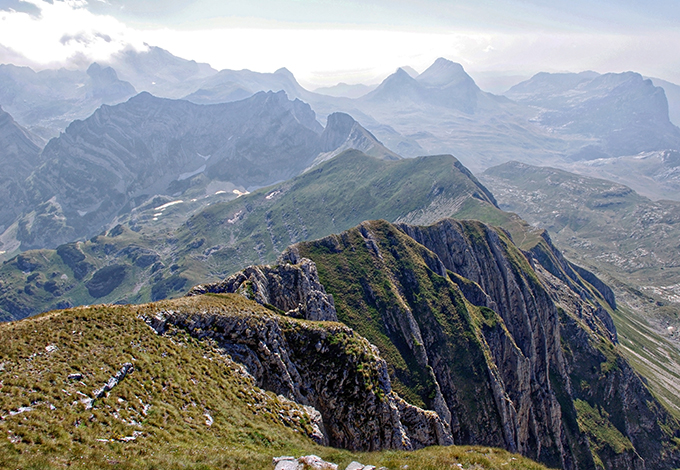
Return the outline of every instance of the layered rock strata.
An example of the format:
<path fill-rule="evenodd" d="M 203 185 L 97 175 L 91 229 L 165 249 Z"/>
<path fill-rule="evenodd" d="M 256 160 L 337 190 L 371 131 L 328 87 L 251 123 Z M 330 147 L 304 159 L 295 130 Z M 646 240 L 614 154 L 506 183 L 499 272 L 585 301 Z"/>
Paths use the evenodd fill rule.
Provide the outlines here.
<path fill-rule="evenodd" d="M 313 409 L 308 411 L 312 417 L 318 411 L 322 419 L 317 423 L 315 436 L 319 443 L 349 449 L 370 451 L 382 449 L 416 449 L 431 445 L 449 445 L 453 443 L 447 424 L 435 412 L 423 410 L 404 401 L 392 389 L 386 363 L 379 355 L 377 349 L 346 326 L 336 323 L 320 323 L 303 321 L 285 317 L 278 314 L 262 315 L 245 312 L 229 313 L 223 311 L 189 312 L 165 310 L 145 319 L 159 335 L 173 328 L 180 328 L 197 338 L 214 340 L 231 358 L 244 365 L 258 386 Z"/>

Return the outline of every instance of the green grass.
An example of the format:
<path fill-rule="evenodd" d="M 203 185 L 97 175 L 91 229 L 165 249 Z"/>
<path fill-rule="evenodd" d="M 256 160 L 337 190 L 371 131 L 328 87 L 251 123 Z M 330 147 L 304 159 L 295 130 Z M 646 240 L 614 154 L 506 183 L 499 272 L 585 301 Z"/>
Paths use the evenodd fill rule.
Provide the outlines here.
<path fill-rule="evenodd" d="M 180 329 L 159 337 L 140 317 L 165 309 L 193 312 L 218 311 L 226 315 L 250 315 L 253 320 L 277 314 L 239 296 L 227 296 L 204 296 L 137 306 L 103 305 L 52 312 L 21 321 L 0 326 L 0 433 L 5 437 L 0 442 L 0 468 L 25 469 L 54 469 L 67 467 L 81 469 L 233 469 L 250 470 L 272 468 L 271 459 L 276 456 L 316 454 L 341 464 L 356 460 L 397 470 L 408 464 L 412 468 L 457 468 L 457 462 L 469 468 L 541 469 L 545 467 L 497 449 L 464 447 L 434 448 L 413 452 L 356 453 L 318 446 L 306 437 L 308 422 L 299 406 L 256 387 L 248 376 L 209 340 L 197 340 Z M 106 396 L 95 401 L 92 409 L 88 409 L 80 400 L 102 385 L 127 361 L 136 369 Z M 339 337 L 339 345 L 351 354 L 361 353 L 354 344 L 357 339 Z M 293 328 L 306 322 L 281 318 Z M 133 435 L 137 431 L 136 440 L 124 443 L 121 438 Z M 22 407 L 30 407 L 31 411 L 10 415 Z M 73 373 L 83 374 L 80 380 L 67 379 Z M 213 423 L 208 427 L 206 413 L 212 417 Z M 314 328 L 324 329 L 324 323 L 316 323 Z"/>
<path fill-rule="evenodd" d="M 188 202 L 168 207 L 156 222 L 145 220 L 143 224 L 136 219 L 152 216 L 154 204 L 162 205 L 162 199 L 140 208 L 139 217 L 130 217 L 126 226 L 78 244 L 76 249 L 86 257 L 78 266 L 90 266 L 82 278 L 53 250 L 37 250 L 24 254 L 37 260 L 35 268 L 28 270 L 20 268 L 14 259 L 0 267 L 0 314 L 7 321 L 60 306 L 85 305 L 104 302 L 139 303 L 166 297 L 177 297 L 195 284 L 219 280 L 249 265 L 272 263 L 280 253 L 292 243 L 319 238 L 348 229 L 367 219 L 402 220 L 428 224 L 449 216 L 483 219 L 494 223 L 506 222 L 509 227 L 522 231 L 521 223 L 513 216 L 497 209 L 483 187 L 452 156 L 435 156 L 395 161 L 384 161 L 368 157 L 357 151 L 349 151 L 293 179 L 226 202 L 212 204 L 193 216 L 177 230 L 172 230 L 175 212 L 189 214 L 199 202 Z M 117 288 L 101 297 L 93 297 L 86 286 L 96 271 L 110 264 L 126 266 L 126 276 Z M 135 253 L 124 250 L 136 247 L 158 255 L 159 265 L 140 265 Z M 62 289 L 47 291 L 42 287 L 54 274 Z M 28 280 L 28 274 L 39 272 L 40 279 Z"/>
<path fill-rule="evenodd" d="M 621 454 L 627 451 L 634 451 L 634 448 L 630 440 L 626 437 L 615 427 L 611 423 L 609 419 L 609 414 L 604 410 L 600 408 L 594 408 L 588 402 L 578 399 L 573 402 L 577 412 L 578 425 L 582 432 L 589 436 L 594 461 L 599 468 L 605 468 L 599 454 L 607 447 L 616 454 Z"/>

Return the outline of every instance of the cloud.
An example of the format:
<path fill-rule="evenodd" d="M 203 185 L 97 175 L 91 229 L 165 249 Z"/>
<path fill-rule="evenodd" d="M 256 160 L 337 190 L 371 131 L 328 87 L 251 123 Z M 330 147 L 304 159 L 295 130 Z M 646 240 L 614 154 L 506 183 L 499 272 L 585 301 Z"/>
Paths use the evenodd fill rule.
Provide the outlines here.
<path fill-rule="evenodd" d="M 0 57 L 7 57 L 10 50 L 15 55 L 23 56 L 26 62 L 46 66 L 78 64 L 88 61 L 105 60 L 112 54 L 130 46 L 140 49 L 144 48 L 138 33 L 111 16 L 94 14 L 87 9 L 87 2 L 83 0 L 20 0 L 20 3 L 35 8 L 31 13 L 29 8 L 22 11 L 12 9 L 0 11 L 0 43 L 6 52 Z"/>
<path fill-rule="evenodd" d="M 477 26 L 411 30 L 392 25 L 322 24 L 267 21 L 261 18 L 228 16 L 216 19 L 209 30 L 204 21 L 171 28 L 143 22 L 134 23 L 138 30 L 111 15 L 115 9 L 123 6 L 151 13 L 155 7 L 162 8 L 161 0 L 117 1 L 114 6 L 103 0 L 24 0 L 0 0 L 0 61 L 42 68 L 59 66 L 84 67 L 93 61 L 104 61 L 113 54 L 128 48 L 146 50 L 145 43 L 163 48 L 180 57 L 209 63 L 215 68 L 244 69 L 267 72 L 287 66 L 305 86 L 331 85 L 341 81 L 351 83 L 379 81 L 400 66 L 409 65 L 421 72 L 440 56 L 459 62 L 474 76 L 475 72 L 505 72 L 529 74 L 541 71 L 579 71 L 590 69 L 600 72 L 632 70 L 678 83 L 680 66 L 680 51 L 668 45 L 680 43 L 680 31 L 666 29 L 625 31 L 606 29 L 580 28 L 528 29 Z M 190 19 L 191 4 L 180 0 L 165 0 L 171 11 L 180 11 Z M 217 0 L 204 0 L 197 5 L 212 4 Z M 378 0 L 386 8 L 390 2 Z M 436 8 L 438 0 L 428 0 Z M 405 0 L 404 5 L 416 4 Z"/>
<path fill-rule="evenodd" d="M 677 82 L 676 71 L 680 69 L 680 57 L 677 50 L 667 45 L 680 43 L 680 32 L 661 31 L 657 34 L 629 35 L 610 33 L 576 33 L 568 32 L 542 33 L 489 32 L 469 30 L 427 33 L 392 30 L 287 28 L 286 27 L 250 29 L 229 28 L 197 31 L 156 30 L 147 32 L 148 41 L 179 56 L 209 63 L 215 68 L 248 69 L 259 71 L 273 71 L 281 67 L 288 67 L 302 83 L 311 86 L 331 85 L 341 81 L 352 83 L 376 81 L 393 72 L 398 66 L 409 65 L 421 72 L 440 56 L 460 63 L 470 72 L 492 71 L 531 74 L 541 71 L 580 71 L 589 69 L 601 72 L 617 72 L 631 70 Z"/>

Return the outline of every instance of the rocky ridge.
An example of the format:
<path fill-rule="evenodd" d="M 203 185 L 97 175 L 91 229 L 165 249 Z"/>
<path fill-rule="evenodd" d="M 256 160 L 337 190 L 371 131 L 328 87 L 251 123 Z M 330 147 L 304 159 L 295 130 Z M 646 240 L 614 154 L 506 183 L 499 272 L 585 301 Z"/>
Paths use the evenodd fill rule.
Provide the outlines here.
<path fill-rule="evenodd" d="M 577 273 L 575 281 L 562 271 L 556 258 L 551 269 L 584 289 L 580 294 L 546 270 L 534 256 L 520 252 L 504 232 L 473 222 L 444 221 L 429 227 L 391 226 L 383 222 L 368 222 L 355 229 L 314 242 L 300 243 L 288 251 L 315 261 L 322 284 L 334 297 L 339 319 L 376 344 L 387 361 L 394 387 L 408 399 L 434 411 L 450 425 L 454 442 L 502 446 L 558 468 L 595 468 L 595 461 L 605 462 L 606 468 L 669 468 L 678 459 L 666 430 L 679 428 L 673 418 L 655 402 L 644 383 L 616 350 L 615 335 L 604 296 Z M 619 436 L 622 446 L 606 438 L 592 422 L 592 409 L 601 410 L 596 417 Z"/>

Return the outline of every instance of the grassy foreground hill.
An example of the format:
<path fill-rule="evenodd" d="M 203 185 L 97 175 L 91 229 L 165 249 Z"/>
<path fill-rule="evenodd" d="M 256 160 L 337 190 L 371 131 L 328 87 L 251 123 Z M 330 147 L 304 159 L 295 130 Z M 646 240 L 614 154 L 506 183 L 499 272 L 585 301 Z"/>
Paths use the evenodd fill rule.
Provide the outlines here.
<path fill-rule="evenodd" d="M 100 305 L 52 312 L 18 322 L 0 325 L 0 414 L 0 431 L 7 438 L 0 440 L 0 468 L 45 469 L 70 468 L 87 469 L 272 469 L 271 457 L 314 453 L 345 467 L 352 460 L 388 468 L 453 469 L 457 468 L 539 470 L 545 467 L 498 449 L 466 447 L 434 447 L 414 452 L 394 451 L 359 453 L 319 446 L 309 438 L 310 424 L 306 410 L 299 405 L 255 386 L 252 379 L 210 338 L 199 339 L 192 332 L 177 328 L 159 335 L 143 320 L 168 310 L 200 315 L 210 312 L 224 318 L 241 318 L 252 323 L 252 328 L 265 321 L 276 321 L 283 330 L 301 328 L 305 331 L 335 333 L 348 330 L 340 324 L 310 322 L 283 317 L 238 295 L 194 297 L 137 306 Z M 128 362 L 135 369 L 100 399 L 87 400 Z M 364 344 L 360 337 L 338 345 L 338 357 Z M 362 356 L 358 363 L 370 365 L 370 356 Z"/>
<path fill-rule="evenodd" d="M 123 224 L 86 241 L 63 245 L 54 250 L 28 250 L 0 266 L 0 318 L 6 320 L 17 319 L 51 309 L 98 303 L 138 303 L 181 295 L 193 285 L 218 280 L 248 265 L 273 262 L 281 251 L 292 243 L 321 237 L 348 229 L 367 219 L 382 219 L 422 224 L 432 223 L 444 217 L 477 218 L 493 224 L 519 228 L 526 225 L 516 217 L 499 210 L 491 194 L 452 156 L 435 156 L 395 161 L 377 160 L 355 150 L 344 153 L 291 180 L 259 190 L 225 203 L 212 204 L 174 231 L 163 229 L 162 220 L 158 230 L 133 231 Z M 170 205 L 159 202 L 164 219 L 183 204 Z"/>

